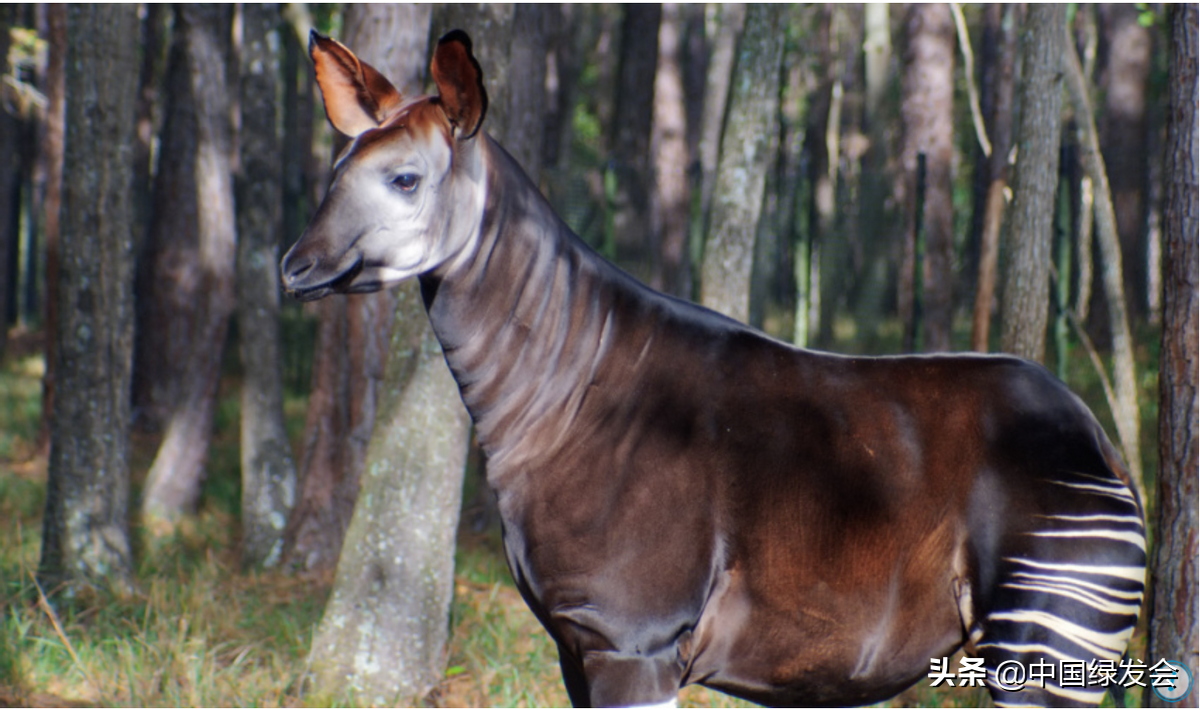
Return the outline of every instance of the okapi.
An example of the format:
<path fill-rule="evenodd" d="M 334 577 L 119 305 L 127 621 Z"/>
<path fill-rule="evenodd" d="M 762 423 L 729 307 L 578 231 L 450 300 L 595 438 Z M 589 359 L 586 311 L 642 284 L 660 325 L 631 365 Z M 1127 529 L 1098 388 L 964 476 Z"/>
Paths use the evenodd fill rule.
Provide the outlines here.
<path fill-rule="evenodd" d="M 1098 674 L 1028 683 L 1016 692 L 997 671 L 1016 662 L 1112 664 L 1121 657 L 1138 618 L 1146 559 L 1142 508 L 1119 456 L 1086 406 L 1041 366 L 1012 357 L 971 355 L 849 357 L 795 348 L 703 307 L 652 291 L 600 257 L 565 225 L 511 157 L 480 128 L 488 106 L 480 69 L 466 34 L 454 30 L 439 41 L 430 67 L 438 95 L 403 98 L 381 74 L 336 41 L 313 33 L 309 47 L 330 122 L 352 140 L 336 162 L 332 186 L 308 228 L 282 261 L 282 285 L 298 299 L 377 290 L 416 275 L 430 319 L 488 460 L 488 482 L 497 497 L 508 564 L 520 593 L 556 642 L 569 699 L 577 706 L 674 705 L 678 688 L 694 682 L 764 704 L 822 706 L 865 704 L 888 698 L 930 673 L 931 663 L 963 646 L 985 661 L 987 685 L 996 704 L 1098 705 L 1105 689 Z"/>

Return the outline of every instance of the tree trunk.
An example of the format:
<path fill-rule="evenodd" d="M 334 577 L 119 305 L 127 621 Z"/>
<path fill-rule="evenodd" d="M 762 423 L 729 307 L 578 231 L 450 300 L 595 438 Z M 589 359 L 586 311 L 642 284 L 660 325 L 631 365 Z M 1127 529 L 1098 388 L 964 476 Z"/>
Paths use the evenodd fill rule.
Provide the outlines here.
<path fill-rule="evenodd" d="M 151 263 L 153 283 L 149 292 L 138 296 L 156 301 L 141 328 L 139 365 L 160 360 L 146 375 L 159 378 L 157 392 L 170 397 L 153 402 L 166 410 L 164 437 L 147 477 L 141 506 L 146 519 L 172 521 L 193 510 L 198 502 L 211 434 L 221 359 L 229 318 L 234 308 L 235 232 L 232 175 L 232 136 L 226 75 L 233 8 L 207 5 L 178 5 L 172 54 L 174 70 L 169 72 L 172 96 L 163 143 L 151 240 L 158 246 Z"/>
<path fill-rule="evenodd" d="M 1007 232 L 1010 254 L 1005 272 L 1001 316 L 1001 350 L 1040 362 L 1043 358 L 1048 314 L 1050 251 L 1058 173 L 1061 115 L 1063 45 L 1065 21 L 1063 7 L 1051 5 L 1030 5 L 1023 24 L 1021 47 L 1023 70 L 1019 91 L 1020 117 L 1015 136 L 1019 150 L 1014 172 L 1014 192 Z"/>
<path fill-rule="evenodd" d="M 136 84 L 128 79 L 136 70 L 136 51 L 137 9 L 130 5 L 72 5 L 68 7 L 66 82 L 67 107 L 66 172 L 59 280 L 54 286 L 64 307 L 54 337 L 58 340 L 56 369 L 60 386 L 52 415 L 48 486 L 39 577 L 44 588 L 75 592 L 92 586 L 126 592 L 132 590 L 132 563 L 128 532 L 129 471 L 128 466 L 129 396 L 133 318 L 132 299 L 132 154 Z"/>
<path fill-rule="evenodd" d="M 609 196 L 612 218 L 610 234 L 612 253 L 617 263 L 643 281 L 661 283 L 661 264 L 651 225 L 650 207 L 654 181 L 650 157 L 659 34 L 662 11 L 661 3 L 624 4 L 614 117 L 611 123 L 611 159 L 608 169 L 615 187 Z"/>
<path fill-rule="evenodd" d="M 664 4 L 658 38 L 658 64 L 655 72 L 652 146 L 655 176 L 652 205 L 653 227 L 660 250 L 661 281 L 650 285 L 686 299 L 691 293 L 691 279 L 688 246 L 688 222 L 691 203 L 688 170 L 692 162 L 687 141 L 687 118 L 682 64 L 684 9 L 677 3 Z"/>
<path fill-rule="evenodd" d="M 1012 143 L 1013 83 L 1017 24 L 1013 5 L 990 5 L 985 10 L 992 39 L 984 44 L 991 50 L 983 55 L 984 79 L 981 83 L 981 91 L 984 95 L 984 108 L 992 150 L 990 156 L 980 156 L 979 185 L 975 207 L 976 217 L 975 230 L 979 239 L 977 281 L 972 323 L 971 348 L 978 352 L 987 352 L 989 348 L 991 315 L 995 296 L 1001 227 L 1005 209 L 1004 194 L 1008 180 L 1008 159 Z"/>
<path fill-rule="evenodd" d="M 1158 508 L 1152 579 L 1154 592 L 1148 652 L 1151 658 L 1183 661 L 1195 674 L 1200 668 L 1197 649 L 1200 644 L 1197 610 L 1197 470 L 1200 465 L 1197 438 L 1200 427 L 1197 416 L 1198 318 L 1197 236 L 1200 207 L 1198 199 L 1197 84 L 1197 5 L 1172 5 L 1169 11 L 1170 33 L 1169 104 L 1164 176 L 1166 181 L 1165 238 L 1165 287 L 1160 374 Z M 1171 706 L 1148 693 L 1150 705 Z"/>
<path fill-rule="evenodd" d="M 17 251 L 13 248 L 17 241 L 17 231 L 19 227 L 19 150 L 20 120 L 11 111 L 7 101 L 0 105 L 0 273 L 5 283 L 0 284 L 0 357 L 4 354 L 7 342 L 11 293 L 13 285 L 10 281 L 11 268 L 17 259 Z M 15 24 L 19 6 L 6 4 L 0 8 L 0 59 L 6 68 L 10 39 L 10 27 Z"/>
<path fill-rule="evenodd" d="M 409 705 L 423 697 L 442 677 L 449 605 L 452 596 L 454 546 L 470 423 L 426 317 L 416 282 L 400 287 L 385 384 L 380 399 L 379 420 L 369 448 L 367 472 L 346 540 L 333 593 L 313 641 L 311 664 L 315 692 L 321 697 L 347 692 L 360 703 Z"/>
<path fill-rule="evenodd" d="M 1147 219 L 1146 190 L 1148 184 L 1147 97 L 1151 67 L 1152 38 L 1150 30 L 1139 23 L 1140 8 L 1132 4 L 1102 4 L 1095 7 L 1101 27 L 1101 76 L 1099 84 L 1105 102 L 1097 125 L 1102 154 L 1110 179 L 1114 212 L 1121 245 L 1125 291 L 1133 314 L 1143 318 L 1147 312 L 1147 272 L 1146 223 Z"/>
<path fill-rule="evenodd" d="M 67 25 L 66 5 L 54 4 L 47 6 L 48 52 L 46 79 L 47 108 L 45 129 L 42 136 L 42 149 L 46 166 L 46 183 L 43 201 L 45 257 L 45 290 L 43 331 L 48 334 L 56 333 L 58 317 L 57 285 L 59 276 L 59 250 L 63 171 L 65 92 L 65 62 L 67 50 L 66 23 Z M 45 372 L 43 380 L 42 421 L 39 434 L 39 451 L 49 446 L 50 418 L 53 407 L 55 388 L 56 337 L 48 336 L 45 340 Z"/>
<path fill-rule="evenodd" d="M 907 191 L 899 202 L 906 209 L 904 258 L 901 264 L 901 310 L 904 323 L 911 323 L 914 316 L 913 303 L 918 297 L 923 299 L 922 350 L 945 351 L 951 349 L 950 337 L 954 295 L 952 175 L 955 29 L 949 8 L 942 4 L 915 4 L 909 7 L 905 22 L 907 40 L 903 62 L 901 118 L 904 141 L 901 158 L 906 185 L 915 185 L 918 153 L 926 156 L 926 173 L 924 211 L 919 216 L 911 193 Z M 916 263 L 915 233 L 918 222 L 923 225 L 926 246 L 922 278 L 924 294 L 915 293 L 916 286 L 912 276 Z"/>
<path fill-rule="evenodd" d="M 745 25 L 738 48 L 736 64 L 731 78 L 728 114 L 723 132 L 707 240 L 701 275 L 701 303 L 745 323 L 748 318 L 755 235 L 763 202 L 766 172 L 773 156 L 777 137 L 780 66 L 785 35 L 778 30 L 785 10 L 778 5 L 752 5 L 747 7 Z"/>
<path fill-rule="evenodd" d="M 1110 403 L 1126 461 L 1139 491 L 1145 500 L 1140 451 L 1140 422 L 1138 413 L 1137 390 L 1133 344 L 1127 313 L 1122 273 L 1122 263 L 1117 226 L 1106 169 L 1101 155 L 1090 102 L 1080 64 L 1074 48 L 1067 44 L 1061 63 L 1078 130 L 1081 161 L 1095 187 L 1095 229 L 1101 255 L 1101 280 L 1106 299 L 1112 345 L 1115 401 Z M 1069 38 L 1064 29 L 1063 41 Z"/>
<path fill-rule="evenodd" d="M 704 93 L 705 101 L 699 143 L 701 170 L 701 193 L 699 215 L 703 228 L 707 233 L 717 176 L 717 166 L 720 156 L 721 142 L 728 110 L 730 89 L 736 61 L 738 44 L 745 22 L 747 6 L 739 4 L 723 4 L 716 7 L 715 12 L 719 13 L 715 38 L 712 42 Z"/>
<path fill-rule="evenodd" d="M 248 4 L 243 7 L 242 26 L 240 101 L 241 115 L 237 274 L 239 336 L 243 369 L 241 421 L 242 509 L 243 538 L 242 561 L 245 566 L 272 566 L 280 562 L 284 527 L 295 501 L 296 469 L 284 422 L 280 324 L 279 263 L 282 196 L 282 160 L 276 126 L 279 65 L 277 56 L 279 16 L 277 5 Z"/>
<path fill-rule="evenodd" d="M 384 377 L 378 397 L 378 417 L 367 451 L 362 487 L 347 534 L 333 592 L 313 641 L 311 660 L 313 690 L 320 697 L 347 697 L 378 705 L 415 703 L 441 679 L 453 582 L 454 546 L 470 423 L 424 310 L 418 283 L 414 280 L 399 286 Z M 426 53 L 420 45 L 428 35 L 429 13 L 424 7 L 371 6 L 370 17 L 347 18 L 348 44 L 362 59 L 396 81 L 402 93 L 413 92 L 419 85 L 411 69 L 422 64 Z"/>

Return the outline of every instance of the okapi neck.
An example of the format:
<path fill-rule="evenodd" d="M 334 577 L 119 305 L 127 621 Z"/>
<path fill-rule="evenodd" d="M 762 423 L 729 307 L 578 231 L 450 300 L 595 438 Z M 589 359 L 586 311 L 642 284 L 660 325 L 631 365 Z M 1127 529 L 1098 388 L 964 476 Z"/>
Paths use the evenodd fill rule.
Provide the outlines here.
<path fill-rule="evenodd" d="M 552 453 L 570 428 L 593 379 L 604 369 L 606 356 L 611 347 L 614 321 L 622 292 L 640 285 L 597 255 L 565 225 L 512 158 L 486 136 L 482 136 L 486 198 L 470 254 L 450 267 L 421 276 L 421 286 L 430 320 L 489 459 L 489 477 L 523 464 L 531 452 Z"/>

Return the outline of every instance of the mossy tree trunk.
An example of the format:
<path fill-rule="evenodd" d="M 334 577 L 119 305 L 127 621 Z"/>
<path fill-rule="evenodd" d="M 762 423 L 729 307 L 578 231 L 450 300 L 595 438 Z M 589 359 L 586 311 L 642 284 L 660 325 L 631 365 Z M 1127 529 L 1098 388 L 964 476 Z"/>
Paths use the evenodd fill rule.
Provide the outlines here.
<path fill-rule="evenodd" d="M 248 4 L 243 7 L 240 94 L 241 124 L 237 214 L 239 239 L 237 258 L 237 278 L 239 337 L 243 367 L 241 425 L 243 565 L 273 566 L 281 560 L 284 527 L 295 501 L 296 469 L 284 424 L 282 360 L 280 334 L 280 293 L 278 267 L 280 252 L 283 164 L 277 126 L 276 94 L 279 82 L 278 33 L 280 19 L 277 5 Z"/>
<path fill-rule="evenodd" d="M 781 5 L 755 5 L 747 6 L 744 27 L 737 51 L 729 92 L 729 107 L 722 136 L 701 276 L 701 303 L 743 322 L 748 321 L 755 237 L 765 190 L 765 175 L 773 158 L 777 136 L 780 71 L 785 35 L 780 29 L 785 10 Z"/>
<path fill-rule="evenodd" d="M 59 277 L 55 284 L 62 307 L 55 334 L 58 392 L 52 412 L 48 486 L 39 577 L 44 588 L 74 592 L 90 587 L 126 592 L 132 588 L 132 564 L 128 532 L 130 384 L 133 329 L 132 277 L 133 251 L 132 159 L 136 94 L 136 53 L 137 10 L 129 5 L 71 5 L 68 10 L 67 35 L 65 177 Z"/>

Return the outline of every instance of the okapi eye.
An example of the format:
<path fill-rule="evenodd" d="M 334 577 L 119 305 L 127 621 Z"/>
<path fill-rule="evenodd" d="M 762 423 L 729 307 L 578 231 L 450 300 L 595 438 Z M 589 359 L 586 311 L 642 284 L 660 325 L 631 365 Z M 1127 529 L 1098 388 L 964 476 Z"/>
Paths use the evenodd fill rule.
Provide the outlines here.
<path fill-rule="evenodd" d="M 410 192 L 414 191 L 419 181 L 419 176 L 411 173 L 403 173 L 393 179 L 392 184 L 400 190 L 404 192 Z"/>

